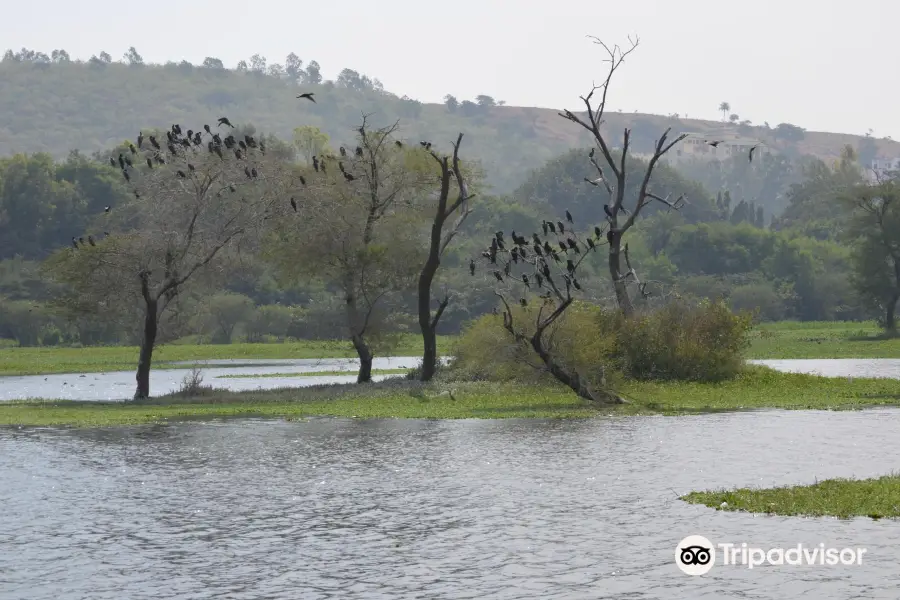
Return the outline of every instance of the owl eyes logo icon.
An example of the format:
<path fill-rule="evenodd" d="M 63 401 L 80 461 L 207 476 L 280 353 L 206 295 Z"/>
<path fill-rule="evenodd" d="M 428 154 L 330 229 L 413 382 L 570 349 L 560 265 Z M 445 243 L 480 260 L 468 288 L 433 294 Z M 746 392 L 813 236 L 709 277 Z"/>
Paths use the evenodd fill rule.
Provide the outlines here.
<path fill-rule="evenodd" d="M 693 535 L 685 538 L 677 545 L 675 555 L 676 564 L 683 573 L 690 575 L 702 575 L 708 572 L 712 568 L 715 563 L 715 549 L 713 544 L 706 538 L 702 536 Z"/>

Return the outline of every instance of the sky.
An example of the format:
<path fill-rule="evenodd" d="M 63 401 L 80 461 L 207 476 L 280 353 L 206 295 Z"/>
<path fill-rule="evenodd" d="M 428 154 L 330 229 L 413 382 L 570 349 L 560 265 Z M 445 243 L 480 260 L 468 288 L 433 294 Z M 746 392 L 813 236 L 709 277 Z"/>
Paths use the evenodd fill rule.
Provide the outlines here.
<path fill-rule="evenodd" d="M 756 0 L 747 3 L 728 0 L 570 0 L 558 3 L 521 0 L 453 0 L 444 3 L 415 0 L 342 0 L 335 2 L 256 0 L 157 0 L 153 3 L 114 3 L 96 0 L 45 0 L 34 3 L 14 3 L 0 22 L 0 45 L 17 50 L 24 47 L 49 53 L 56 48 L 66 49 L 72 57 L 85 59 L 104 50 L 118 60 L 133 45 L 148 63 L 187 60 L 198 65 L 207 56 L 219 57 L 228 68 L 258 52 L 274 64 L 293 51 L 305 62 L 317 60 L 326 79 L 334 78 L 341 69 L 350 68 L 380 80 L 388 91 L 427 102 L 440 102 L 448 92 L 463 101 L 484 93 L 513 106 L 581 109 L 580 96 L 605 75 L 604 51 L 586 36 L 593 35 L 610 44 L 628 44 L 628 35 L 639 37 L 641 43 L 620 68 L 610 88 L 608 109 L 721 120 L 718 105 L 725 100 L 739 117 L 755 124 L 788 122 L 810 130 L 888 136 L 900 141 L 898 51 L 896 40 L 900 31 L 900 3 L 895 0 Z"/>

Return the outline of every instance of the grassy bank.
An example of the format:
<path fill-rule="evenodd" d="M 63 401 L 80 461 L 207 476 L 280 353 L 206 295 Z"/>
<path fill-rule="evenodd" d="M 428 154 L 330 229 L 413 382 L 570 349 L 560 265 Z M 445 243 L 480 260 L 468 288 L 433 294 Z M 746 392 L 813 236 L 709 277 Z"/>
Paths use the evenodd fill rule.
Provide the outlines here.
<path fill-rule="evenodd" d="M 0 375 L 32 375 L 58 373 L 81 373 L 132 370 L 136 367 L 139 348 L 124 347 L 96 347 L 74 348 L 52 347 L 5 348 L 0 350 Z M 285 359 L 356 358 L 356 353 L 348 341 L 325 341 L 307 340 L 287 343 L 255 344 L 242 343 L 223 345 L 171 344 L 159 347 L 154 353 L 154 368 L 158 369 L 186 367 L 170 364 L 178 361 L 198 361 L 220 359 Z M 409 335 L 402 338 L 400 344 L 391 351 L 390 356 L 419 356 L 423 351 L 421 336 Z M 449 351 L 451 338 L 438 336 L 438 351 L 445 353 Z"/>
<path fill-rule="evenodd" d="M 850 409 L 878 405 L 900 405 L 900 386 L 895 380 L 826 378 L 799 374 L 779 373 L 762 367 L 752 367 L 735 380 L 719 384 L 629 382 L 621 390 L 631 405 L 599 410 L 563 388 L 479 383 L 422 384 L 414 381 L 397 380 L 363 386 L 343 385 L 247 392 L 216 391 L 196 398 L 165 396 L 141 404 L 70 402 L 22 402 L 0 403 L 0 425 L 58 425 L 99 426 L 144 423 L 174 419 L 243 416 L 258 416 L 292 418 L 319 415 L 368 418 L 506 418 L 511 417 L 562 418 L 655 413 L 671 414 L 764 408 L 815 409 Z"/>
<path fill-rule="evenodd" d="M 746 354 L 749 359 L 800 359 L 833 358 L 900 358 L 900 338 L 884 338 L 874 322 L 785 322 L 762 324 L 753 330 L 751 340 L 751 346 Z"/>
<path fill-rule="evenodd" d="M 768 489 L 746 489 L 694 492 L 682 497 L 685 502 L 704 505 L 721 510 L 774 514 L 788 516 L 834 516 L 844 518 L 856 516 L 867 516 L 873 518 L 900 517 L 900 475 L 896 474 L 875 479 L 857 480 L 839 479 L 827 480 L 806 486 L 783 487 Z"/>

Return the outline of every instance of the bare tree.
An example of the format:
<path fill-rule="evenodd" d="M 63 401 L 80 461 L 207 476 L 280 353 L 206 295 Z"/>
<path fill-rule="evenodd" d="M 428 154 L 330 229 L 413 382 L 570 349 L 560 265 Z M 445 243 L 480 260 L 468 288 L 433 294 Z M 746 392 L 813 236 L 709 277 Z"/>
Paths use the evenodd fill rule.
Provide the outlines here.
<path fill-rule="evenodd" d="M 507 238 L 502 231 L 497 232 L 479 260 L 492 272 L 490 276 L 497 280 L 495 292 L 503 306 L 503 325 L 517 343 L 529 347 L 540 360 L 540 366 L 582 398 L 601 404 L 618 404 L 626 402 L 609 388 L 602 364 L 593 386 L 575 364 L 568 364 L 554 352 L 554 329 L 575 300 L 574 294 L 583 289 L 578 277 L 581 263 L 595 253 L 598 246 L 608 243 L 604 240 L 605 227 L 595 227 L 592 234 L 580 235 L 573 229 L 571 216 L 567 214 L 568 226 L 561 221 L 542 223 L 543 237 L 534 232 L 530 240 L 512 231 Z M 521 286 L 518 300 L 511 300 L 514 287 Z M 469 269 L 475 274 L 477 262 L 473 259 Z M 523 320 L 534 318 L 533 327 Z M 517 302 L 523 309 L 514 311 L 513 307 Z"/>
<path fill-rule="evenodd" d="M 603 206 L 610 227 L 607 233 L 609 271 L 619 308 L 627 318 L 635 312 L 628 288 L 629 278 L 635 274 L 631 267 L 626 274 L 622 273 L 621 249 L 624 236 L 632 226 L 644 207 L 652 201 L 658 201 L 677 211 L 685 202 L 683 195 L 674 201 L 657 196 L 651 192 L 650 183 L 653 172 L 661 158 L 679 142 L 688 137 L 684 133 L 668 141 L 671 128 L 666 129 L 657 141 L 642 177 L 640 189 L 630 208 L 625 206 L 625 195 L 627 175 L 626 162 L 631 140 L 629 127 L 624 130 L 621 151 L 614 151 L 601 129 L 606 105 L 609 86 L 614 74 L 627 56 L 637 48 L 639 40 L 629 38 L 630 48 L 623 50 L 617 45 L 610 47 L 599 39 L 589 36 L 608 53 L 609 68 L 603 83 L 593 86 L 589 94 L 581 97 L 586 109 L 586 114 L 580 116 L 566 109 L 559 115 L 583 127 L 592 135 L 596 148 L 592 148 L 588 158 L 599 176 L 595 179 L 584 178 L 591 185 L 605 189 L 610 199 L 610 204 Z M 594 155 L 598 148 L 604 164 L 612 175 L 608 178 Z M 600 95 L 599 103 L 592 103 L 593 96 L 599 89 Z M 620 213 L 626 217 L 620 224 Z"/>
<path fill-rule="evenodd" d="M 157 342 L 161 315 L 174 305 L 185 287 L 212 275 L 241 240 L 259 233 L 273 202 L 289 194 L 294 184 L 291 166 L 265 152 L 265 146 L 250 136 L 237 141 L 231 134 L 224 137 L 212 129 L 184 132 L 178 124 L 164 134 L 139 136 L 136 145 L 129 142 L 123 151 L 109 160 L 120 169 L 135 198 L 122 206 L 109 207 L 96 221 L 94 231 L 73 242 L 74 248 L 59 252 L 49 266 L 54 277 L 67 284 L 71 292 L 67 299 L 69 307 L 78 312 L 102 312 L 121 302 L 142 305 L 143 329 L 136 378 L 135 400 L 148 398 L 150 393 L 149 376 L 153 351 Z"/>
<path fill-rule="evenodd" d="M 467 202 L 475 195 L 469 193 L 468 185 L 460 168 L 459 151 L 463 136 L 461 132 L 453 146 L 452 157 L 440 155 L 431 149 L 427 150 L 441 168 L 440 190 L 430 232 L 428 254 L 419 276 L 417 289 L 418 297 L 418 319 L 423 338 L 424 348 L 421 376 L 422 381 L 430 381 L 436 372 L 437 362 L 436 331 L 440 319 L 449 302 L 448 294 L 439 302 L 437 310 L 433 313 L 431 307 L 433 282 L 445 251 L 472 210 Z M 451 204 L 449 199 L 454 182 L 458 197 Z M 457 212 L 457 218 L 448 229 L 444 231 L 447 221 Z"/>
<path fill-rule="evenodd" d="M 312 167 L 304 174 L 309 186 L 295 214 L 293 207 L 282 209 L 286 212 L 279 221 L 278 234 L 270 249 L 270 257 L 283 275 L 290 277 L 311 276 L 339 289 L 344 297 L 346 324 L 349 336 L 360 361 L 357 383 L 370 382 L 374 355 L 373 341 L 384 333 L 388 316 L 385 301 L 389 295 L 409 289 L 415 275 L 422 244 L 416 235 L 410 233 L 418 228 L 421 218 L 415 201 L 425 181 L 421 172 L 408 166 L 409 154 L 392 139 L 398 124 L 379 129 L 369 129 L 365 116 L 357 132 L 357 147 L 351 148 L 339 147 L 339 155 L 312 156 Z"/>

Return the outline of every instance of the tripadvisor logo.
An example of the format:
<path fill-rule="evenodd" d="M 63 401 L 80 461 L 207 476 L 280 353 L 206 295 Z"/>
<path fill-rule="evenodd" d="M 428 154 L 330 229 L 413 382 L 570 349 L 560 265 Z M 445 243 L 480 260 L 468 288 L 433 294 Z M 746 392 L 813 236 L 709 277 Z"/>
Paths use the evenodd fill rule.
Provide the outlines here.
<path fill-rule="evenodd" d="M 710 571 L 716 563 L 716 547 L 721 551 L 721 565 L 744 566 L 750 569 L 765 565 L 821 565 L 825 566 L 848 565 L 861 565 L 863 555 L 868 551 L 864 548 L 827 548 L 822 543 L 812 546 L 800 544 L 790 548 L 771 548 L 767 550 L 757 547 L 752 547 L 747 544 L 722 543 L 715 545 L 704 536 L 692 535 L 683 539 L 676 547 L 675 556 L 676 564 L 683 573 L 690 575 L 702 575 Z"/>

